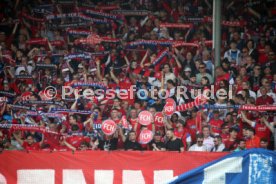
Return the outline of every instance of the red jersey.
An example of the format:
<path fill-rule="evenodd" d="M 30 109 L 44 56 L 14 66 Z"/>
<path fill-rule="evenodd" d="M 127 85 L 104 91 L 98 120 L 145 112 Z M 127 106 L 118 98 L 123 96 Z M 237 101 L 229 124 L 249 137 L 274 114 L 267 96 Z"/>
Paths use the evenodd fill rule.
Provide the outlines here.
<path fill-rule="evenodd" d="M 129 89 L 131 89 L 132 84 L 129 78 L 125 78 L 124 80 L 120 80 L 119 85 L 118 85 L 122 91 L 123 90 L 125 91 L 120 93 L 127 99 L 124 100 L 126 100 L 130 103 L 128 104 L 133 104 L 134 102 L 134 98 L 131 97 L 135 96 L 133 91 Z"/>
<path fill-rule="evenodd" d="M 257 123 L 255 127 L 256 136 L 260 138 L 267 138 L 265 139 L 270 140 L 271 132 L 267 126 L 265 124 Z"/>
<path fill-rule="evenodd" d="M 45 133 L 44 136 L 44 143 L 49 145 L 50 147 L 50 149 L 54 149 L 55 148 L 59 145 L 59 141 L 60 137 L 59 135 L 49 133 Z"/>
<path fill-rule="evenodd" d="M 78 149 L 83 141 L 88 142 L 90 142 L 90 138 L 82 136 L 77 135 L 73 135 L 73 136 L 67 138 L 66 141 L 74 147 Z"/>
<path fill-rule="evenodd" d="M 256 100 L 256 105 L 267 105 L 275 103 L 274 102 L 273 98 L 267 95 L 266 97 L 262 96 L 258 97 Z"/>
<path fill-rule="evenodd" d="M 174 135 L 178 138 L 182 140 L 184 146 L 184 150 L 187 150 L 187 138 L 190 137 L 190 133 L 189 133 L 188 129 L 185 128 L 181 131 L 175 130 L 174 133 Z"/>
<path fill-rule="evenodd" d="M 211 127 L 211 131 L 214 133 L 220 134 L 221 132 L 221 126 L 223 123 L 223 121 L 219 119 L 218 120 L 212 119 L 209 121 L 209 123 Z"/>
<path fill-rule="evenodd" d="M 229 136 L 231 136 L 229 134 L 225 134 L 221 133 L 220 135 L 222 139 L 223 144 L 224 143 L 228 140 L 229 140 Z"/>
<path fill-rule="evenodd" d="M 196 120 L 194 119 L 190 119 L 188 120 L 187 121 L 187 126 L 191 135 L 192 140 L 193 142 L 196 141 L 196 134 L 198 130 L 199 132 L 199 128 L 197 124 L 196 125 Z"/>
<path fill-rule="evenodd" d="M 25 140 L 22 145 L 23 148 L 28 151 L 40 150 L 40 144 L 37 142 L 36 142 L 32 144 L 28 144 Z"/>
<path fill-rule="evenodd" d="M 138 121 L 136 120 L 138 119 L 130 119 L 128 120 L 130 124 L 132 127 L 133 130 L 135 126 L 135 125 Z M 140 126 L 141 126 L 138 122 L 137 128 L 137 130 L 140 130 Z"/>
<path fill-rule="evenodd" d="M 256 136 L 255 136 L 252 138 L 247 140 L 246 143 L 246 147 L 247 149 L 254 148 L 259 148 L 260 146 L 260 138 Z"/>
<path fill-rule="evenodd" d="M 232 141 L 229 139 L 224 142 L 226 143 L 224 143 L 226 148 L 230 151 L 231 151 L 235 150 L 238 146 L 238 144 L 236 140 Z"/>

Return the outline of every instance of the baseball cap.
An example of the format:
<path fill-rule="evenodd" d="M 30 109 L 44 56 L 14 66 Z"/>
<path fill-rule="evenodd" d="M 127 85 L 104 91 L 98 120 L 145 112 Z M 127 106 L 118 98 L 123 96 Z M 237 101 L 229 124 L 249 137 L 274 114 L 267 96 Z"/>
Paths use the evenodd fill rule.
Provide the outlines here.
<path fill-rule="evenodd" d="M 84 67 L 81 63 L 80 65 L 79 63 L 78 68 L 84 68 Z"/>
<path fill-rule="evenodd" d="M 70 71 L 69 68 L 64 68 L 63 67 L 62 72 L 65 72 Z"/>
<path fill-rule="evenodd" d="M 185 67 L 184 71 L 186 72 L 190 71 L 191 73 L 191 68 L 189 67 Z"/>

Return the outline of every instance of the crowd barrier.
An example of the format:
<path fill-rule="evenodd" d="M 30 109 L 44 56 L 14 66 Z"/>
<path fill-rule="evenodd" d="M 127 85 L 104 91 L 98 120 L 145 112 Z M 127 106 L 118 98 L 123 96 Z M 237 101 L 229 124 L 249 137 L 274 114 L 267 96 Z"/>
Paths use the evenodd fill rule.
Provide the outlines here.
<path fill-rule="evenodd" d="M 195 168 L 224 156 L 229 153 L 215 153 L 193 152 L 177 153 L 179 152 L 156 152 L 148 151 L 144 152 L 124 151 L 107 152 L 101 151 L 82 151 L 73 153 L 71 152 L 31 152 L 27 153 L 22 151 L 4 151 L 0 156 L 0 183 L 3 184 L 27 184 L 62 184 L 78 184 L 82 183 L 109 184 L 113 183 L 117 184 L 121 183 L 128 184 L 154 183 L 157 184 L 170 180 L 174 177 Z"/>

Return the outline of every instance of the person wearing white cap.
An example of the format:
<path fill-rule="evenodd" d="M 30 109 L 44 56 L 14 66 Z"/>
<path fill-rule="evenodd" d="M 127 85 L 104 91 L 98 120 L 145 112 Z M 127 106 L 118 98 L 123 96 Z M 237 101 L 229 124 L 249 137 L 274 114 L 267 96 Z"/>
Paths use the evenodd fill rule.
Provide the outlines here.
<path fill-rule="evenodd" d="M 70 71 L 69 67 L 65 66 L 66 67 L 63 67 L 61 71 L 62 71 L 62 76 L 65 82 L 71 81 L 70 80 Z"/>
<path fill-rule="evenodd" d="M 83 68 L 82 69 L 85 67 L 83 66 L 81 62 L 78 66 L 79 69 Z"/>

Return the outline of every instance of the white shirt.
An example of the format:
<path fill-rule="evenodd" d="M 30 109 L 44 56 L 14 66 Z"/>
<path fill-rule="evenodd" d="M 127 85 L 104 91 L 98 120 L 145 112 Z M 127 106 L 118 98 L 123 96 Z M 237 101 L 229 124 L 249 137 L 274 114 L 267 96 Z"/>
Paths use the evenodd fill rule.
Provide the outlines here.
<path fill-rule="evenodd" d="M 168 80 L 173 80 L 175 82 L 176 77 L 175 76 L 173 73 L 166 73 L 165 76 L 165 81 L 164 79 L 165 84 L 166 84 Z"/>
<path fill-rule="evenodd" d="M 213 139 L 210 135 L 208 138 L 204 138 L 203 145 L 205 145 L 207 147 L 207 151 L 209 151 L 210 152 L 214 146 L 214 141 L 213 143 L 214 139 L 214 137 Z"/>
<path fill-rule="evenodd" d="M 175 92 L 176 89 L 175 86 L 173 89 L 172 87 L 169 91 L 169 97 L 173 97 L 171 96 L 175 95 L 176 90 Z"/>
<path fill-rule="evenodd" d="M 257 97 L 255 92 L 251 90 L 249 90 L 249 96 L 254 98 L 256 101 L 256 97 Z M 238 93 L 238 94 L 242 94 L 242 91 L 241 91 L 239 92 Z"/>
<path fill-rule="evenodd" d="M 192 145 L 189 149 L 189 151 L 207 151 L 207 147 L 205 145 L 199 146 L 196 144 Z"/>
<path fill-rule="evenodd" d="M 215 145 L 212 150 L 212 152 L 222 152 L 225 148 L 225 146 L 222 142 L 216 149 Z"/>
<path fill-rule="evenodd" d="M 149 77 L 148 80 L 149 83 L 153 86 L 161 87 L 161 82 L 157 79 L 154 77 Z"/>

